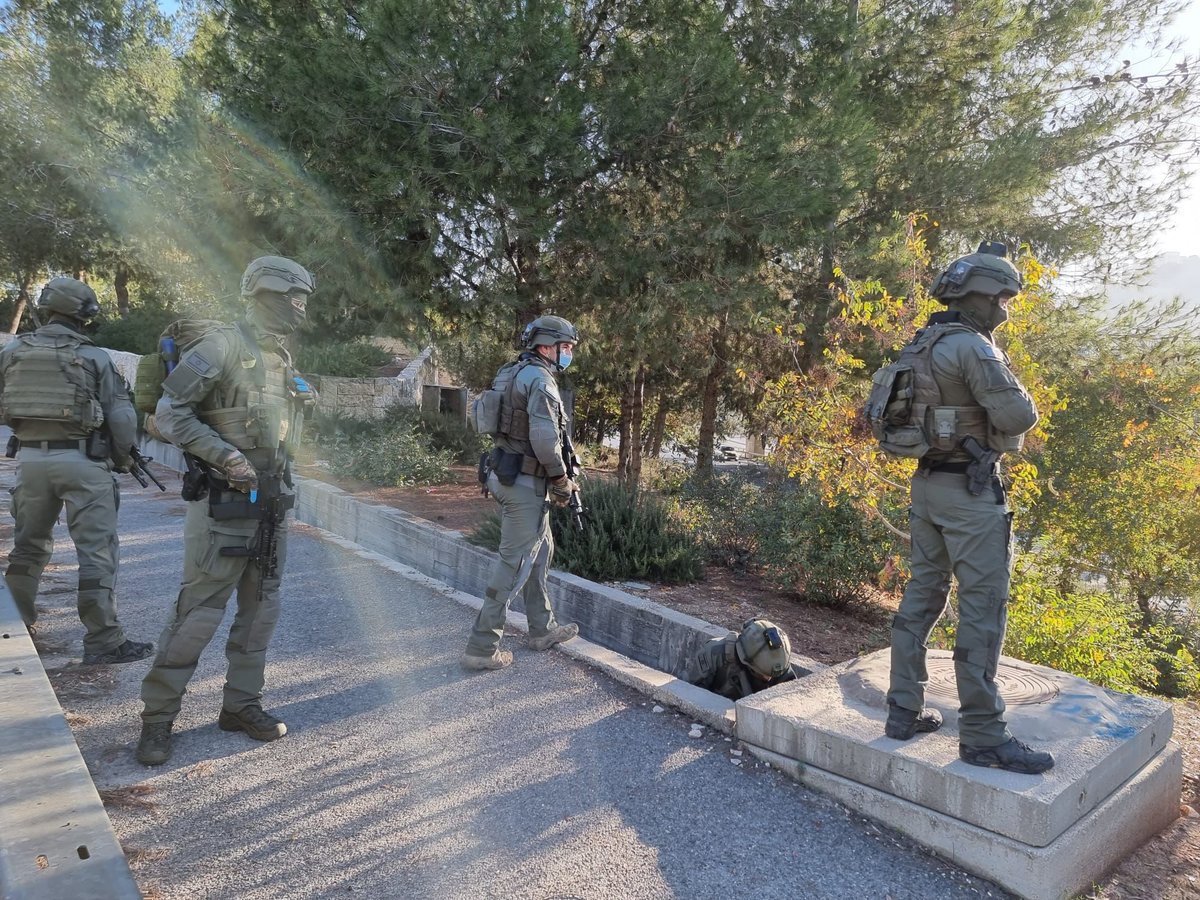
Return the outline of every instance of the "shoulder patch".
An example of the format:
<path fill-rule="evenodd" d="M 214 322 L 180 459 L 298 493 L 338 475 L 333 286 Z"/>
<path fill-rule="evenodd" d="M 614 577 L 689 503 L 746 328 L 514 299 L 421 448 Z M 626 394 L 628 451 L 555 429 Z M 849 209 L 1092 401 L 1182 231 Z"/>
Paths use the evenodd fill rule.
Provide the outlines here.
<path fill-rule="evenodd" d="M 978 341 L 975 346 L 975 352 L 978 358 L 985 360 L 989 360 L 1007 364 L 1007 360 L 998 348 L 986 341 Z"/>
<path fill-rule="evenodd" d="M 207 358 L 197 351 L 193 351 L 185 355 L 184 361 L 186 365 L 202 377 L 206 377 L 213 371 L 214 367 Z"/>

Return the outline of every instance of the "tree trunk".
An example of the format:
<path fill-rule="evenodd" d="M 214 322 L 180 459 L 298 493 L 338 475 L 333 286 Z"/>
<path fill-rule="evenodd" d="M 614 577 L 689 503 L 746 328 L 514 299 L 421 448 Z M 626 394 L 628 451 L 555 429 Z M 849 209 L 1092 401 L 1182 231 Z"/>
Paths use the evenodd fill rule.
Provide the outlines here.
<path fill-rule="evenodd" d="M 671 400 L 665 386 L 658 391 L 657 405 L 648 438 L 648 455 L 657 458 L 661 453 L 667 417 L 670 411 Z"/>
<path fill-rule="evenodd" d="M 130 309 L 129 302 L 129 292 L 128 288 L 129 278 L 128 270 L 122 265 L 117 268 L 114 279 L 114 287 L 117 301 L 118 315 L 123 318 L 128 315 Z"/>
<path fill-rule="evenodd" d="M 626 381 L 622 387 L 620 402 L 620 413 L 618 425 L 619 440 L 618 451 L 617 476 L 621 483 L 630 484 L 632 448 L 635 433 L 632 426 L 633 418 L 634 394 L 637 380 L 636 375 Z"/>
<path fill-rule="evenodd" d="M 721 322 L 713 336 L 713 360 L 703 386 L 701 418 L 697 449 L 696 472 L 703 477 L 711 477 L 713 473 L 713 456 L 715 437 L 715 426 L 720 385 L 726 372 L 727 315 Z"/>
<path fill-rule="evenodd" d="M 639 485 L 642 466 L 642 440 L 644 413 L 644 400 L 646 373 L 647 368 L 644 364 L 639 366 L 634 382 L 633 389 L 631 416 L 631 442 L 628 487 L 635 488 Z"/>
<path fill-rule="evenodd" d="M 29 287 L 33 277 L 29 275 L 22 275 L 16 305 L 9 329 L 9 333 L 15 334 L 19 331 L 20 324 L 29 303 Z"/>

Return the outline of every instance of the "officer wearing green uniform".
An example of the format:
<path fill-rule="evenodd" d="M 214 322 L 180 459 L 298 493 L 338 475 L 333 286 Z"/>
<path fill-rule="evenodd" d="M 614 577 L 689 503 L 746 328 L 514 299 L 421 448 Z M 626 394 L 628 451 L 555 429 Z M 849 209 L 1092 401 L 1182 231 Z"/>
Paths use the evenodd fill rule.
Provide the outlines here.
<path fill-rule="evenodd" d="M 512 652 L 499 650 L 509 603 L 522 589 L 529 629 L 527 644 L 533 650 L 544 650 L 578 635 L 577 624 L 558 625 L 549 600 L 546 580 L 554 548 L 549 518 L 549 503 L 566 506 L 577 486 L 568 475 L 562 451 L 563 435 L 569 433 L 570 420 L 557 384 L 557 376 L 569 366 L 578 335 L 574 325 L 559 316 L 541 316 L 528 325 L 523 334 L 524 351 L 516 361 L 499 369 L 491 389 L 502 394 L 500 424 L 486 485 L 501 507 L 501 540 L 498 558 L 461 663 L 466 670 L 500 669 L 512 663 Z"/>
<path fill-rule="evenodd" d="M 78 556 L 78 612 L 86 630 L 83 646 L 85 664 L 125 663 L 143 659 L 153 651 L 153 644 L 128 640 L 117 618 L 114 596 L 119 550 L 117 531 L 118 489 L 113 471 L 128 471 L 131 449 L 135 446 L 137 421 L 127 387 L 106 351 L 96 347 L 81 329 L 100 309 L 91 287 L 73 278 L 57 277 L 47 283 L 36 305 L 50 320 L 33 333 L 19 336 L 0 351 L 0 401 L 4 420 L 19 441 L 17 477 L 11 504 L 16 526 L 5 579 L 25 623 L 32 630 L 37 616 L 35 604 L 40 578 L 53 550 L 52 529 L 61 510 L 66 507 L 68 528 Z"/>
<path fill-rule="evenodd" d="M 735 701 L 772 686 L 797 678 L 790 656 L 790 642 L 787 635 L 768 619 L 753 619 L 746 622 L 739 633 L 730 633 L 727 637 L 712 639 L 703 646 L 691 662 L 686 679 L 691 683 Z"/>
<path fill-rule="evenodd" d="M 237 610 L 226 646 L 228 667 L 218 725 L 225 731 L 243 731 L 256 740 L 273 741 L 286 734 L 286 724 L 262 708 L 266 650 L 280 612 L 280 578 L 287 552 L 286 512 L 294 503 L 288 463 L 299 441 L 304 412 L 315 399 L 304 380 L 297 377 L 282 341 L 305 320 L 307 299 L 316 286 L 314 276 L 291 259 L 269 256 L 252 261 L 242 277 L 241 294 L 248 303 L 248 316 L 237 324 L 213 328 L 182 350 L 179 363 L 163 381 L 163 395 L 156 407 L 154 427 L 207 470 L 204 496 L 189 501 L 184 530 L 185 551 L 183 580 L 172 618 L 163 633 L 154 663 L 142 684 L 143 726 L 136 756 L 143 764 L 158 765 L 170 758 L 172 725 L 199 658 L 221 623 L 230 595 L 237 590 Z"/>
<path fill-rule="evenodd" d="M 1051 754 L 1035 751 L 1014 738 L 1008 728 L 995 678 L 1005 633 L 1011 569 L 1011 519 L 999 473 L 987 448 L 1001 452 L 1021 449 L 1021 436 L 1038 422 L 1036 407 L 991 337 L 994 329 L 1008 319 L 1007 305 L 1023 288 L 1018 271 L 1005 257 L 1004 245 L 984 242 L 979 251 L 959 259 L 936 279 L 931 292 L 949 308 L 933 315 L 913 343 L 926 342 L 931 396 L 920 398 L 933 446 L 921 459 L 911 484 L 911 576 L 893 623 L 887 736 L 902 741 L 940 727 L 940 713 L 924 707 L 927 638 L 947 606 L 952 574 L 958 581 L 959 619 L 953 656 L 959 701 L 960 757 L 967 763 L 1034 775 L 1054 766 Z M 982 461 L 989 463 L 989 472 L 967 471 Z M 969 475 L 975 476 L 977 494 L 970 491 Z"/>

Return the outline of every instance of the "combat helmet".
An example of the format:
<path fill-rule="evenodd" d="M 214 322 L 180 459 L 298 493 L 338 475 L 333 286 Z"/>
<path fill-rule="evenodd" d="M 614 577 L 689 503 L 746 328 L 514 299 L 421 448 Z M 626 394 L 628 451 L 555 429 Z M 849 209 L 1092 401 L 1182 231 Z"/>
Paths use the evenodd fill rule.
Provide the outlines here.
<path fill-rule="evenodd" d="M 744 623 L 736 641 L 736 653 L 741 662 L 765 680 L 776 679 L 786 674 L 790 667 L 790 642 L 786 634 L 768 619 L 756 618 Z"/>
<path fill-rule="evenodd" d="M 972 294 L 979 294 L 989 298 L 1005 295 L 1014 296 L 1022 290 L 1022 279 L 1015 266 L 1007 258 L 1007 248 L 1004 243 L 993 241 L 983 241 L 976 252 L 959 258 L 935 278 L 931 290 L 932 295 L 942 302 L 948 304 Z"/>
<path fill-rule="evenodd" d="M 532 350 L 538 346 L 552 346 L 562 342 L 578 343 L 580 339 L 577 330 L 574 325 L 564 318 L 554 315 L 544 315 L 535 319 L 527 325 L 522 334 L 522 346 L 526 349 Z"/>
<path fill-rule="evenodd" d="M 316 277 L 297 262 L 287 258 L 276 256 L 265 256 L 254 259 L 247 267 L 241 279 L 241 295 L 251 298 L 263 290 L 281 294 L 297 291 L 310 295 L 316 288 Z"/>
<path fill-rule="evenodd" d="M 74 278 L 63 276 L 50 279 L 41 292 L 36 305 L 39 310 L 70 317 L 85 322 L 93 318 L 100 310 L 96 294 L 90 286 Z"/>

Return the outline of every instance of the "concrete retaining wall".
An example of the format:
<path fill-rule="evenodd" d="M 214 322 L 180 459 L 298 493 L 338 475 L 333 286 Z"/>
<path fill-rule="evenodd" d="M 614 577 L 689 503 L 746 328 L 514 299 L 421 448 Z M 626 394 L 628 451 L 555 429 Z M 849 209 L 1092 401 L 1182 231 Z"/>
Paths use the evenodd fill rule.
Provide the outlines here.
<path fill-rule="evenodd" d="M 60 900 L 77 897 L 92 900 L 137 900 L 142 897 L 36 651 L 6 587 L 0 584 L 0 819 L 0 896 L 6 900 Z"/>

